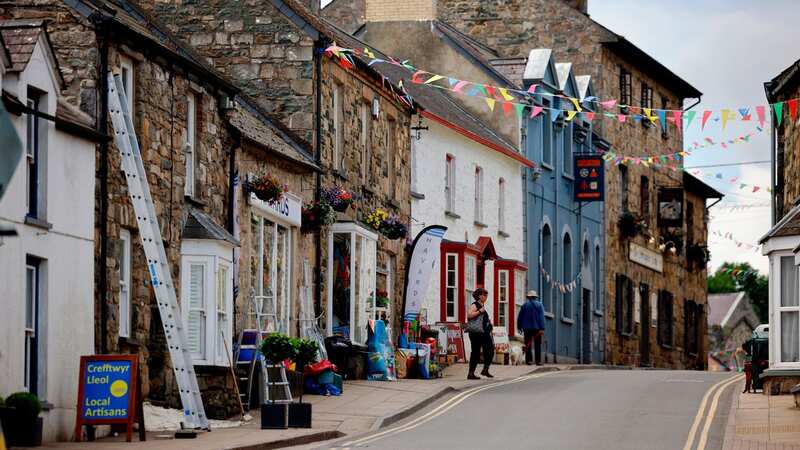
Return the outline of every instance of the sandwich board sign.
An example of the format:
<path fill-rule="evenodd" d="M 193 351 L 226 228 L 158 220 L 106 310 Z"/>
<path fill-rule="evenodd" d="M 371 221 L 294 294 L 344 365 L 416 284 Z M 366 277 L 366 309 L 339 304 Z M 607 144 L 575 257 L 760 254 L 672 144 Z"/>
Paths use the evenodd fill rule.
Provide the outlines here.
<path fill-rule="evenodd" d="M 141 406 L 141 399 L 136 399 L 139 392 L 138 374 L 138 360 L 136 355 L 95 355 L 91 356 L 82 356 L 80 362 L 80 372 L 75 430 L 75 441 L 80 442 L 83 425 L 127 424 L 127 441 L 131 442 L 134 422 L 138 417 L 140 428 L 140 440 L 144 440 L 144 424 Z"/>

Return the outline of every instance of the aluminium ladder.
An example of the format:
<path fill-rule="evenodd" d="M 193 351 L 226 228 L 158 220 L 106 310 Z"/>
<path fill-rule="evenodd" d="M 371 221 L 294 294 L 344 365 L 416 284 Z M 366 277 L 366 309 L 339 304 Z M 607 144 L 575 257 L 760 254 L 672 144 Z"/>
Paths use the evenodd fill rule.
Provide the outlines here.
<path fill-rule="evenodd" d="M 183 408 L 184 419 L 183 428 L 209 430 L 209 423 L 205 413 L 191 355 L 187 347 L 180 310 L 177 300 L 168 260 L 165 252 L 161 233 L 150 192 L 138 142 L 128 108 L 127 101 L 120 76 L 108 72 L 109 111 L 112 121 L 115 141 L 121 157 L 121 165 L 127 181 L 128 193 L 133 206 L 152 284 L 156 297 Z"/>

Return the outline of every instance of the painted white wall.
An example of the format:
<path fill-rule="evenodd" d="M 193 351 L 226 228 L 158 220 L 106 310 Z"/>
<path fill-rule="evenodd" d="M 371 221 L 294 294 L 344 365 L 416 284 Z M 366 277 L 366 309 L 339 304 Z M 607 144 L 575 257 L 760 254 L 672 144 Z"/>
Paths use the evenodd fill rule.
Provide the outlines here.
<path fill-rule="evenodd" d="M 6 195 L 0 202 L 0 224 L 15 227 L 20 236 L 4 238 L 0 247 L 0 310 L 4 316 L 0 331 L 0 395 L 6 396 L 23 389 L 25 294 L 25 272 L 26 254 L 45 259 L 41 276 L 43 287 L 40 302 L 40 336 L 45 342 L 44 367 L 40 367 L 45 383 L 43 400 L 54 406 L 44 413 L 44 440 L 70 440 L 73 431 L 78 379 L 79 356 L 94 353 L 94 213 L 95 147 L 93 143 L 56 130 L 54 123 L 44 120 L 39 123 L 47 127 L 46 220 L 53 225 L 51 230 L 25 225 L 25 157 L 21 158 Z M 51 68 L 52 63 L 41 49 L 44 41 L 40 40 L 26 69 L 20 74 L 6 74 L 4 80 L 24 104 L 27 99 L 27 85 L 47 92 L 46 113 L 55 115 L 58 90 Z M 24 147 L 26 136 L 26 115 L 11 116 Z"/>
<path fill-rule="evenodd" d="M 438 224 L 449 227 L 444 238 L 453 241 L 468 241 L 475 244 L 480 236 L 491 237 L 498 255 L 503 258 L 523 261 L 524 255 L 522 165 L 517 161 L 458 133 L 429 119 L 423 119 L 424 124 L 429 127 L 429 131 L 422 131 L 420 140 L 412 139 L 413 152 L 414 185 L 412 191 L 425 195 L 424 199 L 412 198 L 412 232 L 414 237 L 426 226 Z M 428 309 L 428 322 L 442 321 L 440 307 L 440 281 L 441 261 L 438 262 L 423 307 Z M 445 180 L 446 154 L 454 155 L 456 167 L 455 212 L 460 218 L 446 216 Z M 483 222 L 487 227 L 477 227 L 474 222 L 474 176 L 476 165 L 483 169 L 483 181 L 484 205 Z M 498 234 L 498 185 L 500 177 L 505 180 L 505 231 L 510 237 L 503 237 Z M 494 279 L 486 277 L 487 289 L 491 291 L 494 286 L 488 283 Z M 494 315 L 489 306 L 489 314 Z"/>

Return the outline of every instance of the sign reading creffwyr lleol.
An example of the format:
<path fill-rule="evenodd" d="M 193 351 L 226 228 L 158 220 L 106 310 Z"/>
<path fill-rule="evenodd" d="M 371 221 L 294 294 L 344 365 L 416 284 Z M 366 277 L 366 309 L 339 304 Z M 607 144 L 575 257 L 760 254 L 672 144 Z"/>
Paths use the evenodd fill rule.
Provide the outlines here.
<path fill-rule="evenodd" d="M 137 377 L 137 357 L 133 355 L 96 355 L 94 356 L 81 356 L 75 434 L 76 442 L 81 440 L 82 425 L 116 424 L 123 423 L 128 424 L 127 437 L 129 443 L 132 439 L 133 424 L 138 412 L 140 420 L 140 439 L 142 441 L 144 425 L 141 415 L 141 411 L 137 411 L 137 392 L 138 388 Z"/>
<path fill-rule="evenodd" d="M 574 155 L 574 171 L 575 179 L 574 200 L 581 202 L 604 201 L 604 161 L 600 155 Z"/>

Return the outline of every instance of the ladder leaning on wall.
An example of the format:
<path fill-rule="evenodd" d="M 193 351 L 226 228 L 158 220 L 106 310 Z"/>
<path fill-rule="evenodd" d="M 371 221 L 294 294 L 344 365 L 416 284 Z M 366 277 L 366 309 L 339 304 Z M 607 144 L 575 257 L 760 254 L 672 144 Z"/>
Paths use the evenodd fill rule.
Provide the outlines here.
<path fill-rule="evenodd" d="M 184 418 L 183 428 L 209 430 L 209 423 L 205 413 L 191 355 L 187 347 L 182 320 L 169 265 L 148 184 L 146 174 L 133 124 L 128 112 L 127 101 L 120 76 L 109 72 L 108 77 L 109 111 L 114 131 L 114 138 L 121 157 L 121 164 L 127 183 L 129 197 L 133 205 L 139 231 L 168 346 L 174 373 L 179 389 Z"/>

